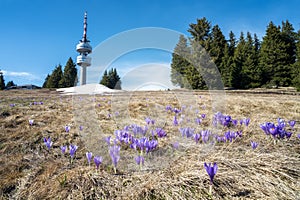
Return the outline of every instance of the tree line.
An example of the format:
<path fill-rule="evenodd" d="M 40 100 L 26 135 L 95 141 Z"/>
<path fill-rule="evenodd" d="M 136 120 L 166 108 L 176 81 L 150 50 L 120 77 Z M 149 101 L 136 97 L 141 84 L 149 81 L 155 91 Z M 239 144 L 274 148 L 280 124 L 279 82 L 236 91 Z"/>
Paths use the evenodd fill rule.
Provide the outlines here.
<path fill-rule="evenodd" d="M 77 70 L 76 65 L 73 61 L 71 57 L 70 57 L 67 62 L 65 66 L 63 71 L 62 72 L 62 67 L 59 63 L 52 72 L 52 73 L 47 75 L 47 77 L 46 77 L 42 87 L 45 88 L 57 88 L 72 87 L 76 85 L 77 83 Z"/>
<path fill-rule="evenodd" d="M 56 66 L 52 73 L 47 75 L 44 82 L 42 87 L 45 88 L 55 88 L 72 87 L 76 85 L 77 85 L 77 70 L 76 65 L 73 61 L 71 57 L 70 57 L 67 62 L 64 68 L 64 70 L 62 70 L 62 66 L 60 64 Z M 108 87 L 108 88 L 115 89 L 121 89 L 121 83 L 120 78 L 115 67 L 109 70 L 109 71 L 105 70 L 101 80 L 100 83 L 101 84 Z"/>
<path fill-rule="evenodd" d="M 238 40 L 231 30 L 227 40 L 218 25 L 213 26 L 205 17 L 201 19 L 197 19 L 197 23 L 190 23 L 188 31 L 191 37 L 187 38 L 181 35 L 172 55 L 171 70 L 171 80 L 174 85 L 182 88 L 199 89 L 207 89 L 207 82 L 217 80 L 208 80 L 215 77 L 211 67 L 207 67 L 213 62 L 221 75 L 221 79 L 225 87 L 240 89 L 245 89 L 261 87 L 295 86 L 300 91 L 300 30 L 295 31 L 292 24 L 288 20 L 283 21 L 281 25 L 275 25 L 272 21 L 268 24 L 265 35 L 261 42 L 255 34 L 241 32 Z M 211 62 L 207 61 L 205 54 L 209 55 Z"/>

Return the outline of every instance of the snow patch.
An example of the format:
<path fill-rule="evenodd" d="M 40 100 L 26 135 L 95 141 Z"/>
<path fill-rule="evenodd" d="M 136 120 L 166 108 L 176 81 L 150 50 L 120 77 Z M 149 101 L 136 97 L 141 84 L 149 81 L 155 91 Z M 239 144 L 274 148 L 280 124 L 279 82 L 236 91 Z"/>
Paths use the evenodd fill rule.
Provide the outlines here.
<path fill-rule="evenodd" d="M 61 93 L 66 95 L 83 94 L 100 94 L 109 93 L 120 92 L 123 90 L 117 90 L 111 89 L 101 84 L 87 84 L 85 85 L 72 87 L 66 88 L 60 88 L 56 90 Z"/>

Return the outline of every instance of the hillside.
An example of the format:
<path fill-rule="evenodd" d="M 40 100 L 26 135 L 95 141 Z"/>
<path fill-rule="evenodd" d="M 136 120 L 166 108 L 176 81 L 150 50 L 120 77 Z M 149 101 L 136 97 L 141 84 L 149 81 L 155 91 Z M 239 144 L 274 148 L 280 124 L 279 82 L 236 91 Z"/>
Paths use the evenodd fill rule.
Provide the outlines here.
<path fill-rule="evenodd" d="M 0 198 L 5 199 L 297 199 L 300 195 L 300 140 L 297 136 L 300 132 L 300 102 L 299 93 L 283 94 L 260 92 L 226 91 L 226 97 L 219 107 L 224 115 L 230 115 L 232 119 L 244 120 L 250 118 L 250 125 L 241 124 L 225 127 L 211 125 L 216 112 L 214 102 L 225 96 L 213 97 L 206 91 L 163 91 L 102 94 L 61 95 L 59 92 L 44 89 L 40 90 L 22 90 L 0 91 Z M 105 138 L 112 136 L 110 146 L 114 145 L 114 131 L 124 132 L 125 128 L 131 134 L 135 128 L 145 129 L 145 136 L 157 140 L 159 145 L 148 154 L 144 153 L 145 162 L 141 167 L 135 163 L 137 152 L 120 139 L 115 141 L 120 147 L 120 158 L 115 171 L 109 154 L 109 148 Z M 292 133 L 291 138 L 277 139 L 265 134 L 260 125 L 266 122 L 277 122 L 278 118 L 285 119 L 287 131 Z M 192 136 L 184 135 L 178 129 L 190 127 L 196 133 L 206 130 L 212 131 L 207 140 L 201 139 L 196 143 Z M 209 194 L 209 177 L 204 168 L 204 162 L 210 163 L 217 162 L 218 170 L 213 181 L 212 194 Z M 94 156 L 102 156 L 103 161 L 97 171 L 93 159 L 89 167 L 85 152 L 92 152 Z M 230 141 L 218 142 L 216 138 L 229 131 L 242 133 Z M 72 160 L 70 157 L 69 149 L 70 144 L 79 146 Z M 44 138 L 51 138 L 52 144 L 49 150 L 45 144 Z M 68 146 L 65 155 L 60 151 L 63 144 Z M 259 144 L 255 150 L 251 148 L 251 140 Z M 287 124 L 294 119 L 296 123 L 293 129 Z M 167 135 L 162 135 L 157 128 L 162 128 Z M 179 124 L 174 126 L 174 116 L 176 116 Z M 155 121 L 144 121 L 147 117 Z M 32 126 L 28 121 L 33 119 Z M 199 119 L 198 124 L 194 119 Z M 66 125 L 70 130 L 66 131 Z"/>

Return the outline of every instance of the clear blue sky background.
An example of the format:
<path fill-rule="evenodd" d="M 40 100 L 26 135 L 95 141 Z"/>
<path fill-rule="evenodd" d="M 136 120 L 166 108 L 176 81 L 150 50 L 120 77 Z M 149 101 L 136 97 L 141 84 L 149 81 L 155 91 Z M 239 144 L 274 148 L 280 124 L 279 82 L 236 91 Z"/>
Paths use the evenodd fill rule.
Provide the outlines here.
<path fill-rule="evenodd" d="M 51 72 L 58 63 L 64 65 L 69 57 L 76 59 L 77 53 L 74 48 L 82 36 L 84 11 L 88 11 L 88 37 L 91 41 L 91 45 L 95 47 L 115 34 L 132 29 L 144 27 L 161 27 L 177 31 L 189 35 L 187 31 L 190 23 L 195 23 L 197 18 L 206 17 L 213 25 L 218 24 L 226 37 L 231 29 L 238 37 L 241 31 L 256 33 L 260 38 L 264 36 L 266 27 L 271 20 L 278 25 L 284 20 L 288 19 L 294 26 L 296 30 L 300 30 L 300 1 L 296 0 L 218 0 L 214 1 L 190 0 L 123 0 L 116 1 L 102 0 L 0 0 L 0 21 L 1 27 L 0 36 L 1 40 L 0 55 L 0 69 L 5 72 L 5 81 L 13 80 L 17 85 L 33 83 L 41 86 L 47 74 Z M 169 65 L 171 58 L 170 52 L 166 52 L 146 50 L 141 52 L 130 53 L 115 61 L 112 65 L 118 68 L 122 76 L 127 73 L 130 67 L 152 63 L 157 63 L 161 65 Z M 89 80 L 88 82 L 97 82 L 101 75 L 97 73 L 98 79 Z"/>

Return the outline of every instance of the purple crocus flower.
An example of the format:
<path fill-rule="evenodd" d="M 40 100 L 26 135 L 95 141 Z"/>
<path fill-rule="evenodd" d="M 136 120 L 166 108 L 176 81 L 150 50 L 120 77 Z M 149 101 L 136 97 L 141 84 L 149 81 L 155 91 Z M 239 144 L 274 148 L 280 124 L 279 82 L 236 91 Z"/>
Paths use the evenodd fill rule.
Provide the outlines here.
<path fill-rule="evenodd" d="M 296 121 L 292 120 L 291 121 L 290 119 L 289 124 L 292 128 L 294 128 Z"/>
<path fill-rule="evenodd" d="M 176 115 L 174 117 L 173 124 L 174 126 L 178 126 L 179 125 Z"/>
<path fill-rule="evenodd" d="M 167 135 L 167 133 L 161 128 L 156 128 L 156 132 L 158 137 L 161 138 L 168 136 Z"/>
<path fill-rule="evenodd" d="M 172 111 L 172 109 L 171 105 L 167 105 L 165 109 L 167 110 L 165 111 Z"/>
<path fill-rule="evenodd" d="M 78 149 L 78 146 L 70 144 L 72 145 L 69 146 L 69 150 L 71 158 L 73 158 L 75 154 L 77 149 Z"/>
<path fill-rule="evenodd" d="M 29 125 L 32 126 L 34 122 L 34 120 L 33 119 L 29 119 Z"/>
<path fill-rule="evenodd" d="M 200 138 L 200 134 L 199 133 L 195 133 L 197 134 L 194 134 L 194 139 L 197 145 L 198 141 L 199 143 Z"/>
<path fill-rule="evenodd" d="M 109 149 L 109 153 L 112 160 L 112 163 L 114 167 L 115 172 L 116 174 L 116 170 L 117 164 L 120 158 L 120 146 L 116 145 L 112 145 L 114 146 L 110 146 Z"/>
<path fill-rule="evenodd" d="M 109 136 L 105 138 L 106 143 L 109 145 L 110 145 L 111 136 Z"/>
<path fill-rule="evenodd" d="M 172 145 L 174 149 L 178 149 L 179 147 L 179 142 L 177 141 L 172 144 Z"/>
<path fill-rule="evenodd" d="M 69 132 L 71 127 L 69 126 L 65 126 L 65 130 L 68 134 Z"/>
<path fill-rule="evenodd" d="M 244 118 L 244 122 L 245 126 L 248 126 L 250 122 L 250 118 L 246 118 L 245 120 Z"/>
<path fill-rule="evenodd" d="M 204 166 L 205 167 L 207 174 L 208 172 L 208 174 L 210 178 L 210 183 L 213 184 L 213 180 L 215 175 L 216 175 L 218 168 L 217 164 L 215 162 L 212 167 L 210 162 L 208 166 L 205 161 Z"/>
<path fill-rule="evenodd" d="M 83 126 L 81 124 L 79 127 L 80 132 L 81 131 L 83 130 Z"/>
<path fill-rule="evenodd" d="M 201 114 L 201 116 L 204 120 L 206 118 L 206 114 Z"/>
<path fill-rule="evenodd" d="M 211 134 L 211 132 L 207 130 L 202 130 L 201 133 L 203 143 L 207 143 L 209 139 L 209 137 Z"/>
<path fill-rule="evenodd" d="M 86 156 L 88 161 L 89 166 L 92 158 L 92 152 L 86 152 Z"/>
<path fill-rule="evenodd" d="M 67 146 L 62 146 L 60 147 L 62 154 L 66 154 L 65 153 L 67 149 Z"/>
<path fill-rule="evenodd" d="M 138 165 L 144 165 L 144 157 L 140 155 L 139 154 L 136 158 L 135 156 L 135 160 Z"/>
<path fill-rule="evenodd" d="M 48 149 L 49 151 L 53 143 L 52 142 L 50 136 L 47 140 L 47 138 L 44 138 L 44 142 L 46 146 Z"/>
<path fill-rule="evenodd" d="M 238 122 L 238 120 L 232 120 L 232 124 L 235 126 L 237 126 Z"/>
<path fill-rule="evenodd" d="M 103 159 L 102 158 L 101 156 L 95 156 L 94 158 L 94 162 L 96 166 L 97 171 L 98 170 L 100 165 L 101 164 Z"/>
<path fill-rule="evenodd" d="M 258 145 L 259 144 L 253 141 L 251 141 L 251 146 L 253 150 L 257 148 Z"/>
<path fill-rule="evenodd" d="M 177 114 L 181 112 L 181 110 L 177 108 L 175 108 L 174 107 L 173 112 Z"/>
<path fill-rule="evenodd" d="M 155 120 L 151 119 L 152 118 L 147 117 L 145 120 L 147 124 L 148 125 L 152 124 L 153 126 L 155 124 Z"/>
<path fill-rule="evenodd" d="M 201 123 L 201 119 L 200 118 L 196 118 L 195 120 L 196 124 L 200 125 Z"/>
<path fill-rule="evenodd" d="M 285 132 L 285 136 L 288 138 L 290 138 L 292 135 L 292 133 L 290 132 Z"/>
<path fill-rule="evenodd" d="M 16 104 L 12 103 L 11 105 L 10 103 L 10 107 L 15 107 Z"/>
<path fill-rule="evenodd" d="M 297 135 L 298 139 L 300 139 L 300 134 Z"/>

